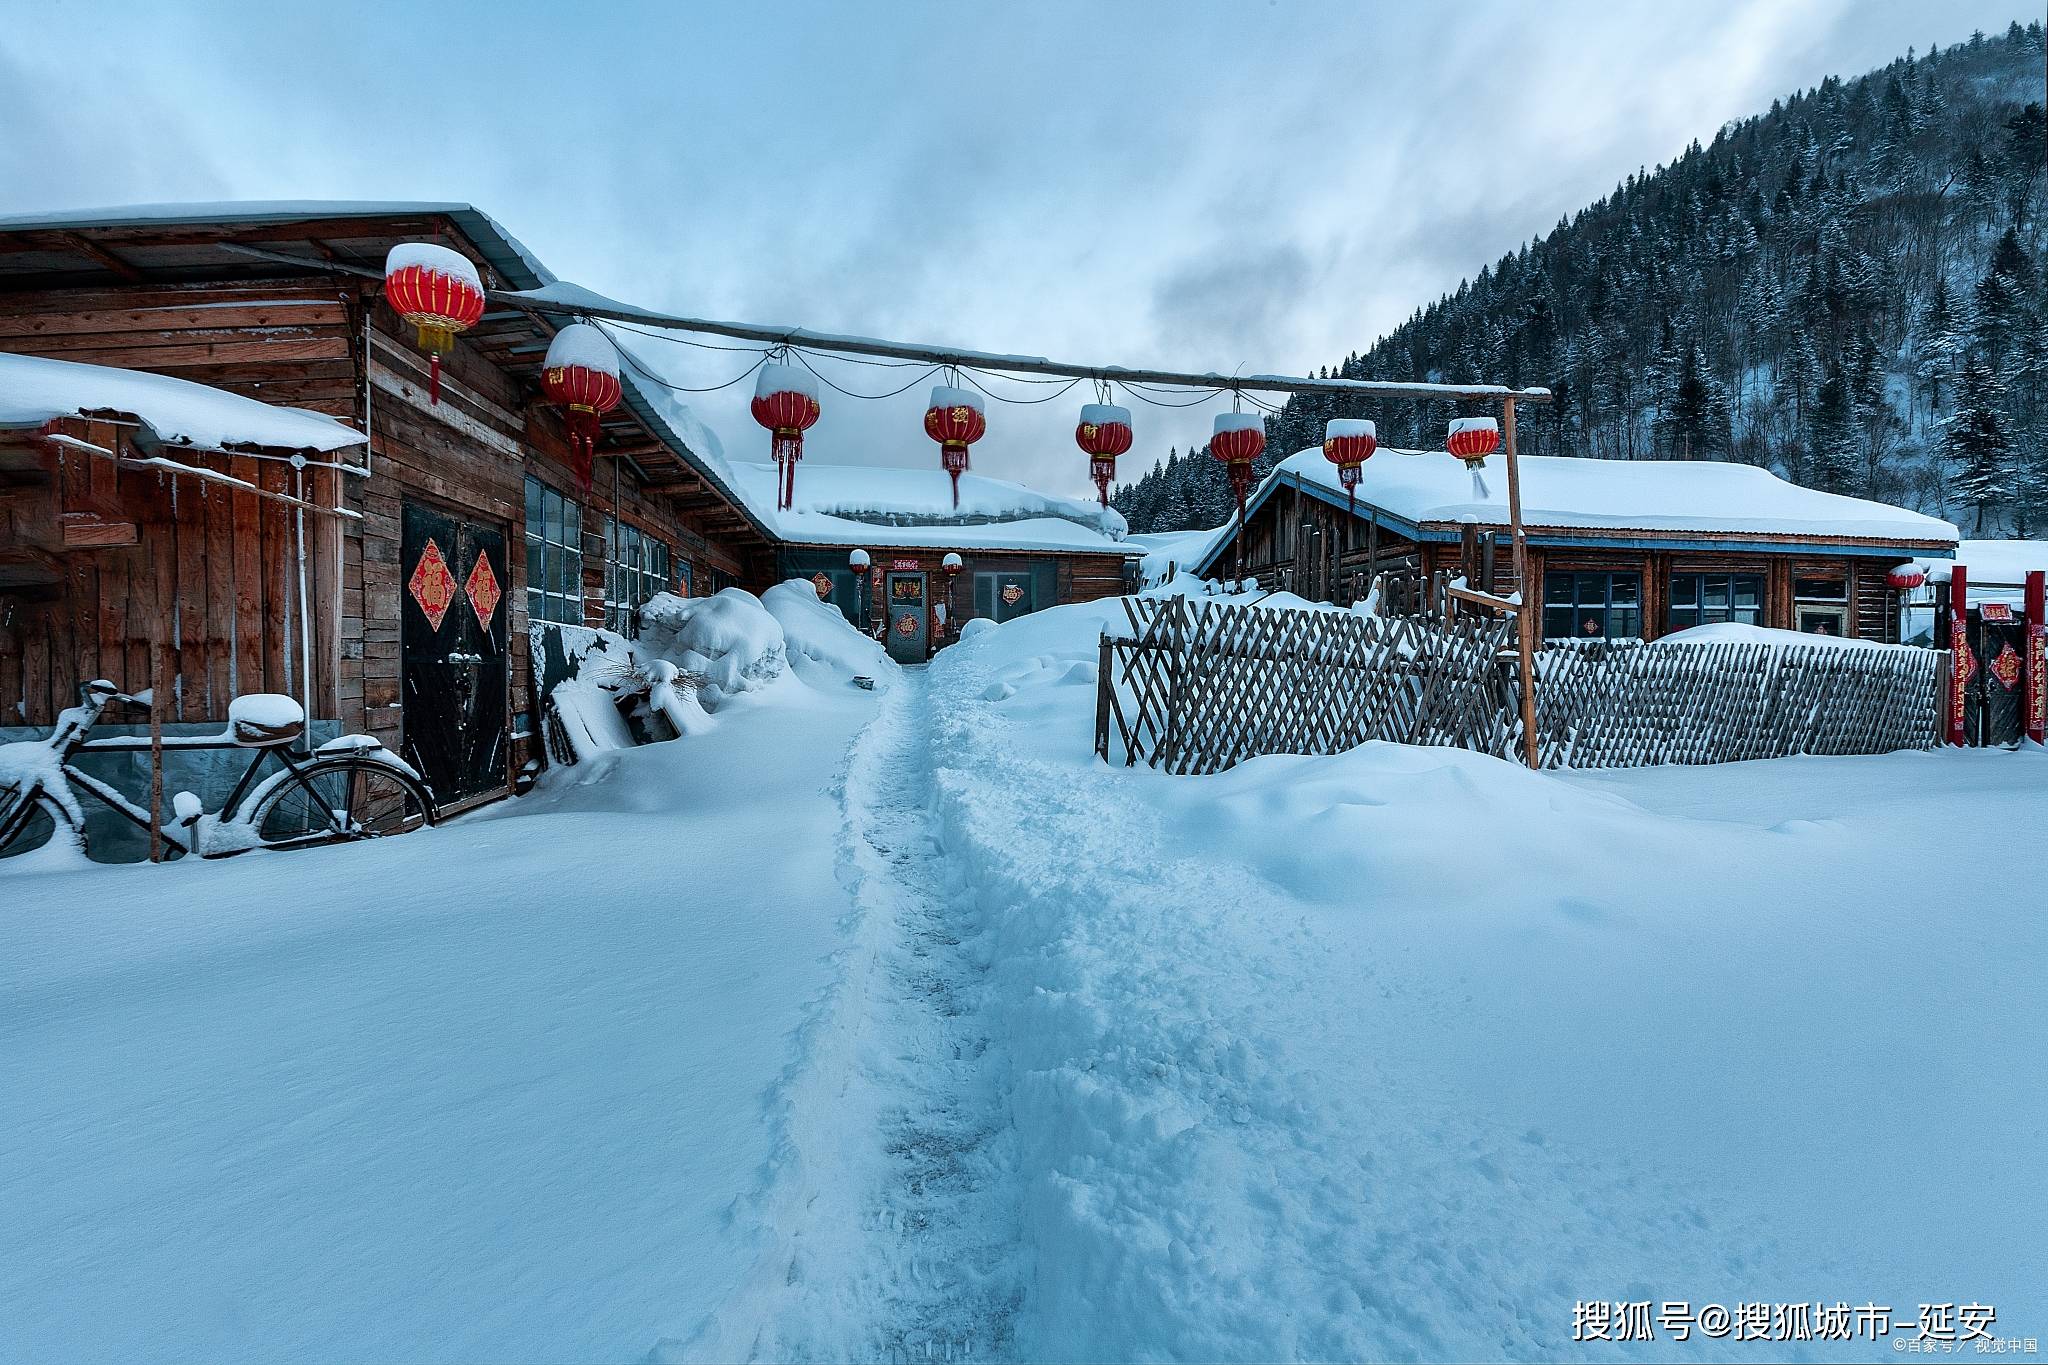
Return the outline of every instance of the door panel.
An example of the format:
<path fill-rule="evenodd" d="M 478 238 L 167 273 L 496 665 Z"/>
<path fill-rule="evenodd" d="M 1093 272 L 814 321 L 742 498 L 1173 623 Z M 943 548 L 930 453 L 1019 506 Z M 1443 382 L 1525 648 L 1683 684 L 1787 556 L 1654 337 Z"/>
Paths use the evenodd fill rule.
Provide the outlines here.
<path fill-rule="evenodd" d="M 924 574 L 891 572 L 887 576 L 887 646 L 891 657 L 901 662 L 923 662 L 927 656 L 927 612 Z"/>
<path fill-rule="evenodd" d="M 448 803 L 505 787 L 509 669 L 504 592 L 508 580 L 503 529 L 471 524 L 427 506 L 406 502 L 403 521 L 401 666 L 405 756 L 426 780 L 438 802 Z"/>

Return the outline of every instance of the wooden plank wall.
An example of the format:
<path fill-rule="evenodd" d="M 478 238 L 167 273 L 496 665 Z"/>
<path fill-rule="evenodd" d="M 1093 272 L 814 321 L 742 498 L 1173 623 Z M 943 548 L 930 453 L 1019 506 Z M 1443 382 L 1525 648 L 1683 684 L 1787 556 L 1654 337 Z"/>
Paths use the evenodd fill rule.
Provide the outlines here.
<path fill-rule="evenodd" d="M 52 457 L 56 478 L 35 517 L 54 525 L 59 508 L 89 506 L 137 526 L 137 544 L 60 553 L 61 580 L 47 589 L 0 593 L 0 723 L 44 726 L 77 700 L 81 683 L 102 677 L 133 693 L 149 686 L 148 650 L 154 634 L 172 651 L 167 718 L 176 721 L 224 721 L 228 700 L 239 692 L 297 690 L 299 667 L 288 624 L 296 599 L 295 529 L 290 508 L 224 487 L 149 470 L 119 469 L 109 460 L 68 450 Z M 277 483 L 288 471 L 248 459 L 184 455 L 181 461 Z M 66 433 L 110 449 L 119 449 L 125 433 L 107 424 L 78 422 Z M 316 667 L 314 705 L 334 705 Z"/>

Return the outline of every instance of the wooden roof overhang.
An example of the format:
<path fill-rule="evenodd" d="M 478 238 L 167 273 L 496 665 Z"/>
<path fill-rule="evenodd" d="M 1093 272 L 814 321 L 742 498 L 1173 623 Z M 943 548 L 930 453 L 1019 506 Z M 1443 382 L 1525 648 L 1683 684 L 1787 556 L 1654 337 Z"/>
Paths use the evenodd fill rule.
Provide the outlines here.
<path fill-rule="evenodd" d="M 44 223 L 0 220 L 0 312 L 9 293 L 167 284 L 244 283 L 305 278 L 312 261 L 345 278 L 382 280 L 384 256 L 398 242 L 429 241 L 455 249 L 477 264 L 488 288 L 533 289 L 550 282 L 544 270 L 488 216 L 463 203 L 363 207 L 321 206 L 239 209 L 233 205 L 164 212 L 62 216 Z M 693 516 L 710 532 L 773 545 L 774 538 L 647 398 L 642 381 L 629 372 L 622 376 L 623 401 L 604 421 L 597 454 L 626 458 L 650 489 Z M 536 312 L 492 308 L 461 339 L 538 399 L 540 370 L 557 324 Z"/>

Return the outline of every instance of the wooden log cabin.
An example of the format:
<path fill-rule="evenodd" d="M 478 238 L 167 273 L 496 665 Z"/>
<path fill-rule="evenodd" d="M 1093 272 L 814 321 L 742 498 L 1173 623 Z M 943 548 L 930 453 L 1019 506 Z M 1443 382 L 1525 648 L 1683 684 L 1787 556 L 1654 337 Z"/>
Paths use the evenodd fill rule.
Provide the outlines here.
<path fill-rule="evenodd" d="M 1889 505 L 1802 488 L 1752 466 L 1703 461 L 1610 462 L 1556 457 L 1523 457 L 1522 492 L 1531 574 L 1542 595 L 1541 638 L 1653 638 L 1695 626 L 1728 622 L 1895 642 L 1900 638 L 1900 598 L 1885 577 L 1905 560 L 1952 557 L 1958 532 L 1946 522 Z M 1380 450 L 1365 464 L 1353 506 L 1319 447 L 1283 460 L 1249 499 L 1241 546 L 1232 526 L 1221 528 L 1190 555 L 1189 571 L 1212 577 L 1242 576 L 1313 599 L 1349 604 L 1379 578 L 1397 610 L 1442 572 L 1461 575 L 1474 587 L 1503 595 L 1517 592 L 1507 512 L 1504 460 L 1488 460 L 1478 489 L 1460 460 L 1444 452 Z"/>
<path fill-rule="evenodd" d="M 304 696 L 312 718 L 374 736 L 415 764 L 449 808 L 503 794 L 537 749 L 530 699 L 528 619 L 619 625 L 652 593 L 766 584 L 777 569 L 775 544 L 762 520 L 726 483 L 704 433 L 671 395 L 629 373 L 624 403 L 605 419 L 591 488 L 578 488 L 558 411 L 543 399 L 537 375 L 557 320 L 515 309 L 491 309 L 446 358 L 439 404 L 427 401 L 427 357 L 380 296 L 384 256 L 398 242 L 434 242 L 469 257 L 489 287 L 522 291 L 551 283 L 551 275 L 486 215 L 461 204 L 211 206 L 0 221 L 0 351 L 101 368 L 72 377 L 89 396 L 68 420 L 12 431 L 1 450 L 0 725 L 46 728 L 84 680 L 103 675 L 131 692 L 147 687 L 150 631 L 161 625 L 175 644 L 172 722 L 220 722 L 233 693 L 271 689 Z M 255 417 L 211 439 L 161 441 L 119 381 L 125 371 L 167 376 L 271 408 L 304 410 L 353 440 L 324 450 L 274 444 L 276 421 Z M 303 513 L 306 590 L 297 582 Z"/>
<path fill-rule="evenodd" d="M 859 628 L 879 634 L 898 662 L 918 663 L 954 639 L 965 622 L 978 617 L 1002 622 L 1051 606 L 1123 594 L 1135 586 L 1138 548 L 1125 541 L 1122 516 L 1091 501 L 1062 498 L 971 472 L 961 475 L 957 506 L 947 476 L 936 464 L 923 468 L 854 466 L 807 459 L 798 466 L 794 504 L 775 515 L 780 578 L 805 578 Z M 747 494 L 772 496 L 774 465 L 735 464 L 734 483 Z M 849 564 L 856 549 L 867 555 L 868 569 L 859 574 Z"/>

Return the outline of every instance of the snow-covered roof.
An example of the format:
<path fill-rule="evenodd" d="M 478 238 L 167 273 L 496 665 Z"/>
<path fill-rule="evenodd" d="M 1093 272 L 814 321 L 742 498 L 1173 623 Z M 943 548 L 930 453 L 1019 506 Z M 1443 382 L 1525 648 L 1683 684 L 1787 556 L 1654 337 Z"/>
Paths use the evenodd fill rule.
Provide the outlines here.
<path fill-rule="evenodd" d="M 1944 521 L 1883 503 L 1803 488 L 1756 466 L 1712 461 L 1612 461 L 1556 456 L 1525 456 L 1520 459 L 1524 523 L 1533 537 L 1610 533 L 1700 541 L 1717 537 L 1825 539 L 1865 544 L 1903 543 L 1908 548 L 1951 545 L 1959 538 L 1955 527 Z M 1483 493 L 1459 459 L 1442 452 L 1381 449 L 1363 468 L 1356 499 L 1431 539 L 1454 535 L 1463 524 L 1507 527 L 1506 478 L 1498 456 L 1485 472 Z M 1344 497 L 1337 470 L 1316 446 L 1284 459 L 1256 493 L 1258 502 L 1296 481 L 1337 501 Z M 1227 539 L 1227 529 L 1212 542 L 1211 551 Z"/>
<path fill-rule="evenodd" d="M 1972 594 L 1981 585 L 2023 586 L 2028 572 L 2048 571 L 2048 541 L 2030 540 L 2001 541 L 1995 540 L 1963 540 L 1958 546 L 1953 562 L 1966 568 Z M 1928 563 L 1930 581 L 1948 581 L 1951 562 Z"/>
<path fill-rule="evenodd" d="M 1046 494 L 1009 482 L 970 472 L 960 475 L 958 509 L 953 506 L 951 481 L 936 462 L 929 468 L 844 465 L 806 459 L 797 466 L 794 506 L 777 512 L 773 507 L 777 466 L 771 463 L 732 463 L 735 485 L 742 495 L 767 508 L 762 517 L 782 540 L 803 544 L 1055 551 L 1128 555 L 1122 515 L 1093 503 Z"/>
<path fill-rule="evenodd" d="M 185 380 L 149 373 L 40 357 L 0 353 L 0 428 L 37 428 L 54 419 L 111 414 L 136 417 L 159 444 L 211 450 L 261 449 L 330 452 L 363 443 L 363 434 L 325 415 L 301 409 L 281 407 Z"/>

